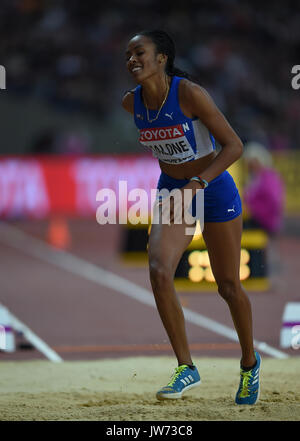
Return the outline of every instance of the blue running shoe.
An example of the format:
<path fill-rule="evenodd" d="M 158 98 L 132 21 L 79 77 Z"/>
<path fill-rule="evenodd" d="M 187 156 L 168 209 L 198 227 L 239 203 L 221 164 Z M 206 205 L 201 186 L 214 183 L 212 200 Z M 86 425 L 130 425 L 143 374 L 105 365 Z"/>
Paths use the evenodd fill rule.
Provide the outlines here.
<path fill-rule="evenodd" d="M 157 392 L 156 396 L 158 400 L 173 399 L 177 399 L 181 398 L 183 393 L 188 390 L 194 387 L 199 385 L 201 382 L 200 376 L 196 367 L 192 369 L 187 365 L 181 365 L 175 369 L 175 372 L 170 382 L 164 387 Z"/>
<path fill-rule="evenodd" d="M 240 405 L 242 404 L 253 405 L 258 401 L 259 397 L 260 388 L 259 381 L 259 375 L 261 364 L 261 358 L 257 351 L 255 355 L 257 362 L 254 368 L 249 371 L 245 371 L 242 369 L 240 369 L 240 375 L 241 375 L 239 387 L 235 399 L 235 403 Z"/>

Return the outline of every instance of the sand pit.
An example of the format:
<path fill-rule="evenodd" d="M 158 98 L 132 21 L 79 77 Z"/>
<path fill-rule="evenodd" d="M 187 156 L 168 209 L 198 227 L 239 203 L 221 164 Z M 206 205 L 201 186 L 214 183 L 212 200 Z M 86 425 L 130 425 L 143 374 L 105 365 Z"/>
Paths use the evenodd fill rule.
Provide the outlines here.
<path fill-rule="evenodd" d="M 136 357 L 110 360 L 67 362 L 57 364 L 46 361 L 1 362 L 0 367 L 0 420 L 52 420 L 152 421 L 243 420 L 300 420 L 300 358 L 296 357 L 282 360 L 263 358 L 261 391 L 260 400 L 255 406 L 236 406 L 233 401 L 239 380 L 239 361 L 235 359 L 211 358 L 195 358 L 203 383 L 197 388 L 186 393 L 183 399 L 170 402 L 160 402 L 156 400 L 155 393 L 158 388 L 167 383 L 176 365 L 173 357 Z"/>

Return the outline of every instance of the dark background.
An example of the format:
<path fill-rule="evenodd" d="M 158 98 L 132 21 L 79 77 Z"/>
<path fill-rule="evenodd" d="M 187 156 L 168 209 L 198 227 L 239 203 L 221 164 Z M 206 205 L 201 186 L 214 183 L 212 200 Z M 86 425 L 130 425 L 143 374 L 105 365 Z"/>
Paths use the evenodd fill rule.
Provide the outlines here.
<path fill-rule="evenodd" d="M 265 2 L 229 0 L 225 1 L 211 0 L 207 1 L 113 0 L 107 2 L 95 0 L 2 0 L 0 11 L 0 63 L 6 68 L 6 90 L 0 90 L 1 140 L 0 153 L 7 154 L 91 152 L 95 153 L 106 152 L 115 153 L 140 151 L 132 118 L 119 106 L 123 92 L 134 85 L 126 70 L 125 61 L 125 49 L 128 41 L 138 30 L 160 28 L 169 32 L 175 41 L 177 49 L 177 65 L 191 74 L 207 89 L 244 142 L 256 140 L 260 142 L 273 152 L 298 150 L 300 143 L 300 91 L 292 88 L 292 66 L 300 63 L 300 7 L 297 1 L 269 1 Z"/>

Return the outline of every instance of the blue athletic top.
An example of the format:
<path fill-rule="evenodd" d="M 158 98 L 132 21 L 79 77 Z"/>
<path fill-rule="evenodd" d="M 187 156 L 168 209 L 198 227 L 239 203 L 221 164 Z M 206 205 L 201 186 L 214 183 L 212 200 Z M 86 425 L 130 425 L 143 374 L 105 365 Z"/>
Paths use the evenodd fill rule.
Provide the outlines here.
<path fill-rule="evenodd" d="M 153 156 L 166 163 L 171 164 L 178 164 L 198 159 L 211 153 L 215 148 L 215 140 L 203 123 L 197 118 L 188 118 L 182 112 L 179 104 L 178 91 L 179 83 L 183 78 L 175 76 L 172 79 L 167 99 L 160 112 L 158 119 L 151 123 L 147 119 L 147 112 L 142 100 L 141 91 L 141 85 L 137 86 L 134 92 L 134 119 L 140 133 L 140 143 L 152 149 Z M 149 110 L 149 120 L 155 118 L 157 114 L 157 110 Z"/>

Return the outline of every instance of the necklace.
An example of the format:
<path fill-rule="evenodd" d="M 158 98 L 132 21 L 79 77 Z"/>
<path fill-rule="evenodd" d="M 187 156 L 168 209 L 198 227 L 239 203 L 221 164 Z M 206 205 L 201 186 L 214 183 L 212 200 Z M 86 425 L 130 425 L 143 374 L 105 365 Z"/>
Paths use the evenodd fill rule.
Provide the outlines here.
<path fill-rule="evenodd" d="M 169 90 L 169 84 L 167 80 L 167 75 L 166 77 L 166 86 L 167 84 L 166 94 L 164 99 L 157 113 L 155 118 L 151 119 L 149 117 L 149 110 L 144 96 L 143 96 L 145 104 L 146 109 L 147 117 L 148 122 L 151 123 L 157 120 L 161 111 L 161 110 L 165 103 L 167 99 Z"/>

